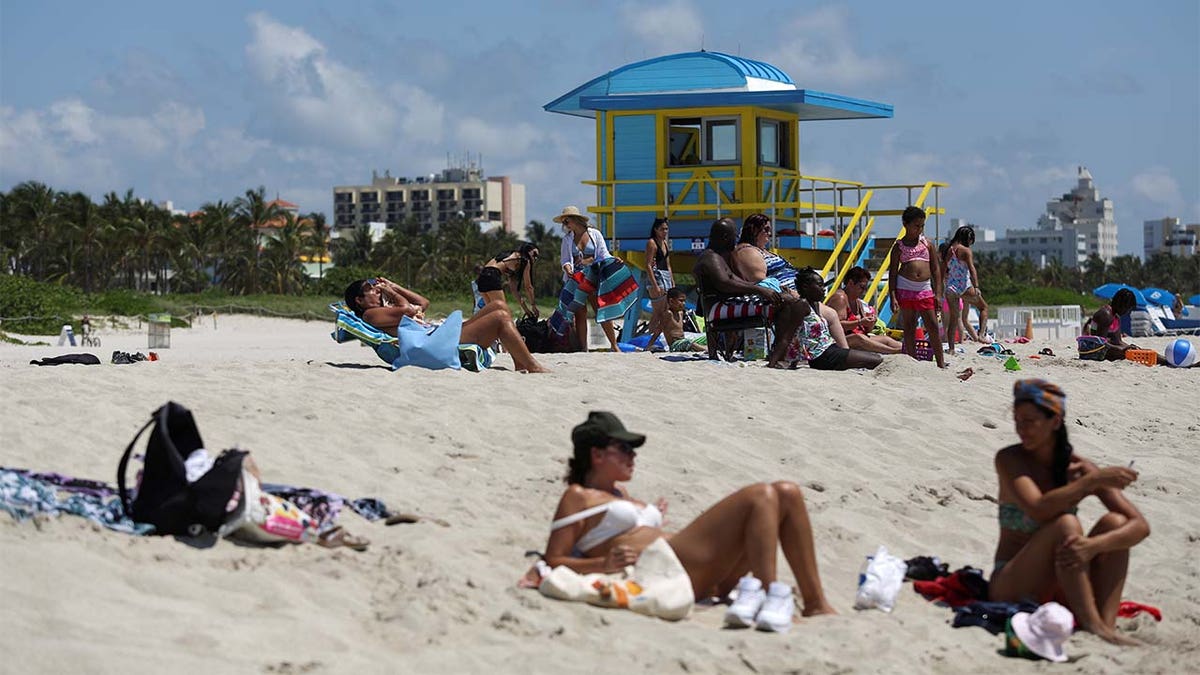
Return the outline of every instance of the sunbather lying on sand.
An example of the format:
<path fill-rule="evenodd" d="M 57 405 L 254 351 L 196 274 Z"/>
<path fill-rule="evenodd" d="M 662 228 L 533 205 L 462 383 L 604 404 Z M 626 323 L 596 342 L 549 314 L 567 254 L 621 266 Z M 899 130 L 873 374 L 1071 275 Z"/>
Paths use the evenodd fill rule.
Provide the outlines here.
<path fill-rule="evenodd" d="M 406 316 L 421 320 L 430 302 L 419 294 L 381 277 L 374 279 L 353 281 L 344 292 L 344 303 L 358 316 L 378 329 L 396 335 L 400 321 Z M 460 342 L 488 346 L 498 340 L 512 357 L 516 370 L 532 373 L 549 372 L 532 356 L 516 327 L 507 305 L 503 303 L 488 303 L 484 308 L 463 321 Z"/>
<path fill-rule="evenodd" d="M 1149 524 L 1122 491 L 1139 477 L 1133 469 L 1122 466 L 1099 467 L 1074 453 L 1065 426 L 1065 394 L 1056 386 L 1043 380 L 1029 379 L 1015 382 L 1013 417 L 1020 443 L 1000 450 L 994 460 L 1000 483 L 998 499 L 1000 534 L 989 591 L 990 600 L 1014 602 L 1030 598 L 1042 603 L 1060 596 L 1074 614 L 1079 627 L 1115 644 L 1140 644 L 1116 631 L 1115 622 L 1128 569 L 1130 550 L 1150 534 Z M 1078 503 L 1095 494 L 1108 510 L 1086 534 L 1077 513 Z"/>
<path fill-rule="evenodd" d="M 664 536 L 690 577 L 697 599 L 726 594 L 736 585 L 740 595 L 726 613 L 726 624 L 737 626 L 756 624 L 760 630 L 783 631 L 791 625 L 794 604 L 790 587 L 776 580 L 777 550 L 781 546 L 799 586 L 806 616 L 836 613 L 825 599 L 818 572 L 811 526 L 800 487 L 792 482 L 759 483 L 741 488 L 709 508 L 676 534 L 662 531 L 665 499 L 651 505 L 634 499 L 618 481 L 632 480 L 636 448 L 643 445 L 646 436 L 627 431 L 614 414 L 594 411 L 572 433 L 574 452 L 569 462 L 568 487 L 559 501 L 544 557 L 551 566 L 565 565 L 580 573 L 615 572 L 635 562 L 643 548 Z"/>

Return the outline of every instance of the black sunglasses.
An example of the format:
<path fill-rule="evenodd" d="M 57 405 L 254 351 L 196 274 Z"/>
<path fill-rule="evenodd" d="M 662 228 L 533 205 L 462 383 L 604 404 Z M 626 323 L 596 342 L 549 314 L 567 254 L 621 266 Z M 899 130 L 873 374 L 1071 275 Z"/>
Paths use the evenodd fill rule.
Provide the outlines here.
<path fill-rule="evenodd" d="M 632 444 L 627 441 L 616 439 L 610 439 L 610 445 L 615 445 L 620 452 L 632 458 L 636 457 L 637 453 Z"/>

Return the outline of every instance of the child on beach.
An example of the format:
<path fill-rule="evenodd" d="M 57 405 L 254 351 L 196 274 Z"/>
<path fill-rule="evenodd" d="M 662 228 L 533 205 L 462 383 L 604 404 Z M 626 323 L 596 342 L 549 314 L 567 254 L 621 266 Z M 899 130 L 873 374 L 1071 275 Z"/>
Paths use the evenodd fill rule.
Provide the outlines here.
<path fill-rule="evenodd" d="M 652 351 L 659 334 L 663 335 L 670 351 L 674 352 L 697 351 L 706 351 L 707 347 L 706 335 L 702 334 L 689 336 L 685 332 L 684 325 L 685 301 L 686 295 L 684 291 L 676 286 L 666 292 L 666 307 L 657 329 L 651 333 L 647 348 Z"/>
<path fill-rule="evenodd" d="M 948 304 L 946 323 L 946 339 L 949 344 L 951 354 L 954 350 L 955 334 L 959 326 L 960 312 L 963 316 L 962 324 L 968 337 L 976 342 L 991 342 L 981 337 L 987 328 L 988 307 L 982 296 L 978 281 L 978 277 L 971 248 L 975 241 L 974 229 L 969 226 L 962 226 L 957 229 L 941 257 L 946 269 L 944 296 Z M 980 326 L 978 334 L 965 316 L 969 305 L 978 308 L 980 318 Z"/>
<path fill-rule="evenodd" d="M 904 229 L 903 237 L 896 240 L 890 255 L 889 278 L 892 307 L 900 310 L 904 335 L 904 353 L 916 359 L 915 333 L 918 316 L 922 321 L 939 368 L 946 368 L 936 310 L 942 303 L 941 291 L 942 287 L 941 271 L 938 257 L 933 254 L 933 248 L 923 235 L 926 215 L 923 209 L 909 205 L 902 214 Z"/>

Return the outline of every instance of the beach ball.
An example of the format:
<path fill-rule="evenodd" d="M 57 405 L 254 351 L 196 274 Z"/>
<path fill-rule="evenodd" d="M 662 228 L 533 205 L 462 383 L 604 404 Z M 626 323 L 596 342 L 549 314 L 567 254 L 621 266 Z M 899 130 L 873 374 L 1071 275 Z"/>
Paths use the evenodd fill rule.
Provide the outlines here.
<path fill-rule="evenodd" d="M 1196 363 L 1198 357 L 1197 348 L 1188 340 L 1180 338 L 1175 340 L 1165 348 L 1163 355 L 1166 361 L 1170 366 L 1184 368 L 1190 367 Z"/>

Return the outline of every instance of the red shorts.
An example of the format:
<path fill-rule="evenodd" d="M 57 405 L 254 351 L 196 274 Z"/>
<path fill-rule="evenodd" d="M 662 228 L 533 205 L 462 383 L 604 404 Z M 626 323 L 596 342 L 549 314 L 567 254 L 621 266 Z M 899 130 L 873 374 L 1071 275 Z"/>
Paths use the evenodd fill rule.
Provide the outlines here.
<path fill-rule="evenodd" d="M 913 290 L 902 288 L 897 289 L 896 294 L 900 309 L 916 311 L 920 312 L 925 311 L 936 311 L 935 295 L 926 282 L 925 288 L 917 290 Z"/>

